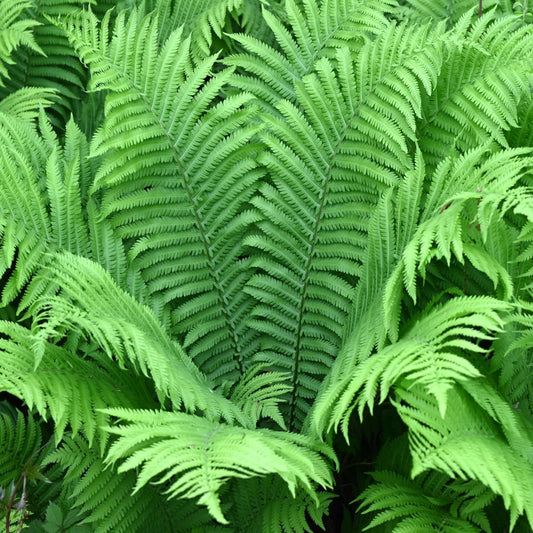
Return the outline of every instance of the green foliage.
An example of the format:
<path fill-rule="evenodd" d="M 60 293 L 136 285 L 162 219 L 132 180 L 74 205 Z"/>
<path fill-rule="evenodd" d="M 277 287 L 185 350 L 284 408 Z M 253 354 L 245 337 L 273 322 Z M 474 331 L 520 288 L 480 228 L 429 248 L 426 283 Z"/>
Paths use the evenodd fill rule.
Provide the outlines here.
<path fill-rule="evenodd" d="M 0 515 L 5 532 L 291 532 L 364 530 L 407 532 L 529 531 L 533 525 L 533 376 L 530 368 L 533 339 L 533 183 L 531 71 L 533 36 L 528 2 L 463 2 L 415 0 L 260 0 L 142 1 L 0 0 Z"/>

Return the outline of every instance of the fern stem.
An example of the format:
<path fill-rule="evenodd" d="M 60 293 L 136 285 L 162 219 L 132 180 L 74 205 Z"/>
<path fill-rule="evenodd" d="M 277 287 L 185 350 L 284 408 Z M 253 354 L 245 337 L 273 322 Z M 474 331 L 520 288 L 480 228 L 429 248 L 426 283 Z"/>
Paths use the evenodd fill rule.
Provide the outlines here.
<path fill-rule="evenodd" d="M 478 18 L 481 18 L 483 13 L 483 0 L 479 0 L 479 5 Z"/>

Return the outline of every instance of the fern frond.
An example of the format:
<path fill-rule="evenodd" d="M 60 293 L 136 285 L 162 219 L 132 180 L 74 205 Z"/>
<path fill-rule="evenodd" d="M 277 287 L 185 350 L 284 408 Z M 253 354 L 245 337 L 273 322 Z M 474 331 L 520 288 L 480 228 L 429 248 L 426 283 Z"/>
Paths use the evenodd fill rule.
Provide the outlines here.
<path fill-rule="evenodd" d="M 411 533 L 435 530 L 445 533 L 478 533 L 482 530 L 488 532 L 492 531 L 484 512 L 468 506 L 468 499 L 473 495 L 468 491 L 459 491 L 460 485 L 451 483 L 447 476 L 437 474 L 430 477 L 410 479 L 391 471 L 379 471 L 372 474 L 374 483 L 359 496 L 360 508 L 364 514 L 371 513 L 374 517 L 365 530 L 378 528 L 383 524 L 387 524 L 387 531 L 394 533 Z"/>
<path fill-rule="evenodd" d="M 285 401 L 284 395 L 292 389 L 286 384 L 287 378 L 286 374 L 279 372 L 274 372 L 267 368 L 269 364 L 256 364 L 249 369 L 235 386 L 230 399 L 239 407 L 255 422 L 262 418 L 269 418 L 278 424 L 282 429 L 286 429 L 285 422 L 279 408 L 279 404 Z"/>
<path fill-rule="evenodd" d="M 404 4 L 399 6 L 395 16 L 403 20 L 408 19 L 414 22 L 440 21 L 445 20 L 451 25 L 455 24 L 462 17 L 467 15 L 479 17 L 479 9 L 478 5 L 470 0 L 406 0 Z M 490 12 L 500 3 L 495 0 L 483 0 L 482 5 L 482 14 Z"/>
<path fill-rule="evenodd" d="M 287 487 L 279 477 L 271 476 L 259 477 L 233 481 L 229 495 L 234 503 L 227 514 L 230 523 L 235 525 L 239 531 L 270 533 L 309 533 L 314 530 L 310 527 L 311 520 L 323 529 L 322 516 L 327 513 L 327 509 L 331 501 L 332 495 L 327 493 L 321 492 L 316 493 L 316 499 L 312 498 L 307 492 L 298 492 L 294 497 Z"/>
<path fill-rule="evenodd" d="M 249 35 L 235 33 L 232 37 L 248 52 L 228 57 L 224 63 L 242 68 L 247 74 L 236 77 L 233 84 L 242 90 L 255 94 L 268 110 L 275 111 L 275 106 L 280 99 L 286 99 L 294 103 L 297 99 L 295 84 L 311 73 L 317 61 L 322 57 L 335 58 L 336 49 L 349 45 L 357 51 L 368 38 L 378 35 L 388 27 L 386 16 L 393 8 L 393 1 L 384 1 L 327 0 L 321 3 L 314 0 L 304 0 L 302 8 L 293 0 L 288 0 L 285 5 L 288 27 L 277 17 L 264 9 L 263 14 L 264 20 L 275 36 L 278 48 L 273 47 Z"/>
<path fill-rule="evenodd" d="M 197 60 L 219 51 L 213 50 L 214 44 L 213 39 L 215 35 L 218 39 L 222 39 L 228 16 L 231 12 L 239 12 L 244 0 L 201 0 L 193 2 L 185 0 L 150 1 L 161 22 L 161 41 L 165 41 L 171 34 L 180 27 L 184 28 L 184 37 L 190 37 L 194 45 L 191 51 Z M 147 6 L 149 10 L 152 6 Z"/>
<path fill-rule="evenodd" d="M 438 309 L 423 313 L 412 328 L 398 341 L 384 348 L 356 366 L 355 370 L 332 383 L 326 400 L 321 398 L 313 413 L 313 418 L 319 431 L 340 425 L 346 437 L 350 414 L 357 408 L 361 418 L 367 405 L 372 413 L 375 400 L 383 402 L 395 384 L 404 379 L 414 384 L 424 386 L 427 393 L 434 397 L 442 415 L 446 414 L 449 397 L 448 392 L 457 381 L 463 381 L 480 376 L 479 370 L 463 356 L 469 353 L 483 353 L 484 349 L 479 346 L 479 341 L 490 340 L 503 329 L 503 319 L 499 316 L 508 310 L 508 304 L 488 297 L 454 298 Z"/>
<path fill-rule="evenodd" d="M 443 472 L 454 478 L 477 480 L 491 489 L 494 493 L 502 496 L 505 507 L 511 511 L 511 528 L 518 515 L 525 513 L 531 525 L 533 521 L 532 509 L 533 495 L 532 487 L 533 475 L 533 465 L 531 461 L 532 444 L 528 430 L 524 430 L 521 438 L 517 441 L 513 438 L 517 432 L 502 438 L 500 426 L 479 409 L 479 405 L 461 390 L 459 386 L 455 386 L 453 394 L 449 395 L 449 404 L 445 418 L 439 415 L 437 402 L 421 392 L 419 388 L 413 387 L 408 390 L 402 387 L 397 390 L 397 399 L 393 402 L 403 420 L 409 428 L 409 439 L 413 462 L 412 477 L 429 469 L 435 469 Z"/>
<path fill-rule="evenodd" d="M 27 14 L 32 17 L 31 22 L 35 26 L 33 33 L 37 49 L 17 49 L 13 54 L 14 65 L 8 68 L 9 79 L 6 83 L 6 87 L 0 91 L 0 96 L 4 97 L 11 93 L 24 87 L 43 87 L 55 90 L 60 97 L 54 103 L 50 116 L 56 125 L 61 129 L 68 119 L 72 111 L 76 110 L 76 103 L 82 96 L 86 83 L 86 71 L 76 57 L 72 48 L 62 31 L 52 24 L 49 20 L 71 13 L 84 5 L 92 4 L 95 0 L 89 0 L 82 2 L 75 0 L 35 0 L 31 2 L 24 2 Z M 8 0 L 4 3 L 14 3 Z"/>
<path fill-rule="evenodd" d="M 206 506 L 212 516 L 221 523 L 228 523 L 222 511 L 217 493 L 224 482 L 231 477 L 243 479 L 277 473 L 285 482 L 294 496 L 296 487 L 306 490 L 311 496 L 315 496 L 315 483 L 328 488 L 331 484 L 331 472 L 329 462 L 333 457 L 330 448 L 303 435 L 262 429 L 249 430 L 209 421 L 196 416 L 179 413 L 175 413 L 118 409 L 110 409 L 105 412 L 118 418 L 120 423 L 106 430 L 120 437 L 110 446 L 107 461 L 113 463 L 123 460 L 118 473 L 140 468 L 136 486 L 137 491 L 156 476 L 158 483 L 168 483 L 167 493 L 171 497 L 198 498 L 199 503 Z"/>
<path fill-rule="evenodd" d="M 33 34 L 33 28 L 39 24 L 37 21 L 27 18 L 20 17 L 24 11 L 32 6 L 32 2 L 25 0 L 0 0 L 0 86 L 4 86 L 4 80 L 1 78 L 10 78 L 7 65 L 14 65 L 15 63 L 11 56 L 13 51 L 17 48 L 22 45 L 44 56 L 43 51 L 37 43 Z"/>
<path fill-rule="evenodd" d="M 0 147 L 0 166 L 3 170 L 0 174 L 0 231 L 2 238 L 2 257 L 0 263 L 0 271 L 3 275 L 12 269 L 12 273 L 5 283 L 2 288 L 2 306 L 8 305 L 19 294 L 32 275 L 41 264 L 41 260 L 46 250 L 47 242 L 51 241 L 51 229 L 44 196 L 39 187 L 35 174 L 35 170 L 25 156 L 7 143 Z M 15 264 L 15 256 L 18 260 Z"/>
<path fill-rule="evenodd" d="M 504 150 L 493 154 L 484 161 L 485 150 L 483 146 L 456 159 L 448 158 L 440 164 L 432 177 L 423 209 L 420 213 L 415 232 L 411 231 L 409 243 L 403 238 L 403 249 L 397 249 L 396 254 L 401 259 L 394 267 L 384 293 L 385 321 L 392 339 L 396 339 L 400 308 L 397 304 L 390 303 L 401 294 L 402 281 L 411 298 L 416 302 L 417 294 L 416 285 L 419 272 L 424 279 L 427 265 L 437 258 L 444 258 L 449 266 L 453 254 L 461 263 L 465 255 L 475 267 L 487 274 L 495 286 L 502 285 L 505 299 L 512 293 L 513 284 L 506 265 L 501 265 L 479 245 L 479 235 L 484 240 L 488 240 L 488 234 L 506 212 L 515 208 L 518 202 L 524 208 L 531 193 L 522 188 L 514 188 L 531 163 L 528 149 Z"/>
<path fill-rule="evenodd" d="M 533 147 L 533 133 L 529 127 L 530 122 L 533 118 L 533 99 L 528 95 L 524 95 L 518 107 L 517 116 L 518 120 L 517 125 L 511 128 L 506 134 L 506 138 L 510 146 L 514 147 L 525 146 Z"/>
<path fill-rule="evenodd" d="M 516 408 L 529 413 L 533 413 L 533 383 L 531 379 L 532 354 L 531 349 L 533 342 L 533 317 L 531 313 L 533 309 L 532 303 L 521 300 L 518 309 L 509 317 L 504 333 L 494 347 L 494 355 L 491 359 L 491 370 L 497 374 L 499 388 Z"/>
<path fill-rule="evenodd" d="M 515 18 L 511 16 L 498 18 L 493 14 L 482 17 L 471 25 L 463 35 L 463 27 L 456 28 L 457 38 L 452 30 L 448 48 L 448 57 L 444 64 L 434 93 L 423 98 L 422 115 L 417 127 L 417 138 L 426 158 L 426 162 L 433 168 L 456 147 L 463 152 L 473 148 L 489 140 L 494 140 L 502 146 L 508 146 L 503 132 L 517 124 L 517 111 L 522 95 L 529 93 L 529 78 L 528 67 L 533 41 L 532 28 L 526 27 L 515 29 Z"/>
<path fill-rule="evenodd" d="M 45 459 L 45 463 L 59 466 L 63 472 L 63 497 L 67 505 L 86 515 L 83 523 L 88 525 L 93 533 L 126 533 L 130 531 L 157 531 L 163 533 L 189 533 L 193 528 L 210 526 L 211 518 L 206 511 L 186 500 L 168 501 L 163 500 L 157 487 L 146 486 L 134 494 L 136 477 L 134 472 L 117 473 L 116 468 L 105 464 L 101 454 L 80 435 L 74 438 L 66 437 L 59 448 L 50 453 Z"/>
<path fill-rule="evenodd" d="M 24 87 L 12 93 L 0 100 L 0 112 L 18 119 L 28 121 L 35 119 L 39 116 L 39 111 L 41 107 L 45 108 L 50 106 L 54 100 L 55 91 L 51 89 L 42 88 Z"/>
<path fill-rule="evenodd" d="M 80 130 L 71 120 L 66 126 L 63 146 L 45 116 L 41 111 L 38 130 L 34 125 L 0 113 L 0 135 L 4 141 L 0 149 L 1 166 L 0 181 L 0 206 L 1 248 L 0 273 L 5 276 L 2 289 L 2 306 L 18 299 L 37 270 L 45 264 L 47 251 L 64 250 L 90 258 L 94 254 L 91 244 L 98 246 L 98 232 L 94 209 L 91 216 L 93 233 L 92 244 L 89 239 L 88 215 L 83 206 L 82 198 L 93 179 L 93 172 L 90 165 L 83 156 L 87 149 L 87 142 Z M 32 296 L 27 294 L 25 298 L 30 304 Z M 34 113 L 30 109 L 21 113 Z"/>
<path fill-rule="evenodd" d="M 174 328 L 198 366 L 218 383 L 235 378 L 244 371 L 244 360 L 254 347 L 254 334 L 243 324 L 253 302 L 241 290 L 249 275 L 245 251 L 241 243 L 242 232 L 257 218 L 247 206 L 261 173 L 254 158 L 258 148 L 251 140 L 257 127 L 247 125 L 255 111 L 248 105 L 252 96 L 243 94 L 216 103 L 220 90 L 232 78 L 231 70 L 225 70 L 212 76 L 216 57 L 208 57 L 191 71 L 189 55 L 190 39 L 182 40 L 179 30 L 172 33 L 160 50 L 157 44 L 158 24 L 154 17 L 141 18 L 135 9 L 126 21 L 124 15 L 117 18 L 114 38 L 108 43 L 109 20 L 105 17 L 100 28 L 93 15 L 87 14 L 69 20 L 64 26 L 83 60 L 92 66 L 92 87 L 111 91 L 106 100 L 106 121 L 93 142 L 93 154 L 105 156 L 93 189 L 103 192 L 102 211 L 122 238 L 135 241 L 129 253 L 136 269 L 140 270 L 152 295 L 171 307 Z"/>
<path fill-rule="evenodd" d="M 337 352 L 365 252 L 370 214 L 378 202 L 381 193 L 397 183 L 399 173 L 409 169 L 411 163 L 407 153 L 407 141 L 414 136 L 414 120 L 419 108 L 421 85 L 429 91 L 437 74 L 440 45 L 438 32 L 428 35 L 429 27 L 415 29 L 391 26 L 370 45 L 363 47 L 355 62 L 347 49 L 339 50 L 335 67 L 328 58 L 317 61 L 315 73 L 305 78 L 297 88 L 299 109 L 286 100 L 277 104 L 281 117 L 266 115 L 264 119 L 269 129 L 261 137 L 270 150 L 260 155 L 260 160 L 269 170 L 270 180 L 259 187 L 260 195 L 252 200 L 263 219 L 257 225 L 261 232 L 246 239 L 245 243 L 259 251 L 253 265 L 263 271 L 250 280 L 246 290 L 259 301 L 250 324 L 264 335 L 262 351 L 257 357 L 272 362 L 278 370 L 292 372 L 293 393 L 289 401 L 289 427 L 302 422 L 314 397 Z M 409 91 L 403 80 L 408 80 Z"/>
<path fill-rule="evenodd" d="M 39 461 L 37 455 L 41 452 L 42 438 L 42 430 L 38 422 L 30 415 L 25 416 L 22 412 L 16 409 L 10 412 L 2 401 L 0 405 L 0 446 L 2 450 L 0 457 L 0 486 L 5 492 L 10 484 L 15 485 L 23 475 L 29 476 L 33 482 L 37 477 L 37 471 L 33 471 L 33 465 L 38 465 Z"/>
<path fill-rule="evenodd" d="M 67 426 L 75 433 L 82 430 L 91 443 L 97 436 L 101 446 L 105 443 L 106 435 L 100 428 L 108 422 L 107 417 L 98 410 L 111 405 L 128 407 L 153 405 L 150 388 L 141 380 L 135 380 L 106 362 L 99 360 L 99 368 L 91 361 L 83 360 L 67 349 L 47 343 L 36 350 L 35 344 L 36 340 L 31 331 L 19 325 L 10 322 L 0 321 L 0 330 L 3 337 L 0 341 L 0 389 L 24 401 L 30 409 L 35 409 L 44 420 L 51 418 L 54 422 L 55 440 L 60 440 Z"/>
<path fill-rule="evenodd" d="M 235 405 L 211 389 L 208 382 L 185 353 L 180 345 L 172 340 L 152 311 L 135 300 L 132 296 L 121 289 L 101 266 L 88 259 L 65 253 L 56 255 L 37 277 L 35 283 L 48 282 L 49 288 L 36 300 L 31 309 L 38 325 L 33 336 L 38 350 L 49 336 L 56 338 L 64 328 L 86 335 L 93 339 L 110 358 L 118 361 L 121 367 L 130 364 L 138 373 L 149 377 L 153 380 L 159 400 L 163 403 L 168 398 L 174 407 L 178 408 L 183 405 L 190 412 L 200 408 L 211 419 L 217 419 L 221 416 L 230 421 L 237 419 L 240 423 L 249 424 L 248 420 Z"/>

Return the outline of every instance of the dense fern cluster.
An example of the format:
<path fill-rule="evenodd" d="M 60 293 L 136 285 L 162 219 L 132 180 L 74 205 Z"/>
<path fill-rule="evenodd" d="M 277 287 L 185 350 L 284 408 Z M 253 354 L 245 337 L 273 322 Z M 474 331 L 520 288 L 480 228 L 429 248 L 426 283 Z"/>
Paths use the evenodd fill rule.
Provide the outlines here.
<path fill-rule="evenodd" d="M 0 530 L 8 532 L 266 532 L 357 531 L 528 532 L 533 528 L 533 266 L 533 144 L 532 115 L 533 17 L 526 2 L 503 0 L 153 0 L 138 1 L 0 0 Z"/>

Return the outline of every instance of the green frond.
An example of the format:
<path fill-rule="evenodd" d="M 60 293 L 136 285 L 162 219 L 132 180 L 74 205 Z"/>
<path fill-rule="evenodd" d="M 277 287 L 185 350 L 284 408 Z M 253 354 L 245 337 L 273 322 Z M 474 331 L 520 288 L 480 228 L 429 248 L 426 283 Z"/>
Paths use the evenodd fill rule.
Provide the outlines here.
<path fill-rule="evenodd" d="M 412 166 L 407 153 L 407 143 L 414 135 L 415 117 L 419 110 L 420 91 L 430 90 L 438 72 L 438 62 L 433 62 L 440 49 L 438 32 L 428 33 L 429 27 L 390 26 L 387 31 L 363 47 L 354 61 L 346 48 L 338 50 L 336 64 L 324 57 L 316 63 L 316 72 L 306 77 L 297 87 L 299 108 L 285 100 L 276 105 L 282 117 L 265 115 L 263 119 L 269 129 L 261 137 L 269 149 L 260 155 L 260 161 L 269 170 L 270 181 L 263 183 L 252 202 L 263 218 L 256 224 L 261 231 L 245 239 L 245 243 L 259 251 L 252 264 L 263 271 L 251 278 L 246 290 L 259 301 L 250 325 L 263 333 L 262 352 L 256 357 L 272 362 L 278 370 L 292 373 L 293 392 L 289 401 L 289 427 L 302 422 L 338 350 L 344 324 L 349 312 L 367 243 L 367 232 L 370 214 L 377 204 L 381 193 L 397 183 L 399 174 Z"/>
<path fill-rule="evenodd" d="M 403 20 L 408 19 L 415 22 L 438 21 L 446 20 L 450 26 L 455 24 L 461 17 L 467 15 L 479 17 L 479 8 L 476 2 L 469 0 L 406 0 L 398 9 L 395 15 Z M 482 15 L 491 12 L 497 5 L 501 3 L 496 0 L 483 0 L 482 5 Z"/>
<path fill-rule="evenodd" d="M 416 301 L 416 280 L 419 272 L 424 278 L 426 265 L 437 257 L 442 258 L 449 264 L 453 253 L 461 263 L 465 254 L 475 267 L 486 272 L 496 286 L 501 282 L 507 295 L 512 291 L 512 282 L 504 266 L 499 266 L 494 259 L 481 248 L 468 245 L 474 242 L 479 232 L 485 240 L 491 228 L 505 212 L 516 207 L 516 202 L 526 205 L 530 193 L 523 189 L 512 190 L 531 164 L 528 149 L 512 149 L 496 152 L 484 160 L 485 147 L 480 147 L 455 160 L 449 157 L 440 164 L 432 177 L 418 225 L 410 241 L 403 249 L 397 251 L 401 258 L 386 290 L 388 295 L 393 294 L 402 278 L 409 295 Z M 388 323 L 398 321 L 389 314 Z"/>
<path fill-rule="evenodd" d="M 27 87 L 23 87 L 0 100 L 0 112 L 7 115 L 20 120 L 29 121 L 37 118 L 41 107 L 45 108 L 50 106 L 54 102 L 55 91 L 52 89 Z"/>
<path fill-rule="evenodd" d="M 413 479 L 397 474 L 393 471 L 379 471 L 372 474 L 374 483 L 357 498 L 361 503 L 360 508 L 364 514 L 372 513 L 373 519 L 365 530 L 387 531 L 391 533 L 412 533 L 435 530 L 444 533 L 478 533 L 482 531 L 491 532 L 490 525 L 483 511 L 468 505 L 468 499 L 473 495 L 467 490 L 460 491 L 462 485 L 450 481 L 447 476 L 436 474 L 421 479 L 420 477 Z"/>
<path fill-rule="evenodd" d="M 0 458 L 0 488 L 6 491 L 12 489 L 22 476 L 27 475 L 34 481 L 38 476 L 38 471 L 32 470 L 38 464 L 41 447 L 43 443 L 42 430 L 39 424 L 31 415 L 25 416 L 21 411 L 8 409 L 6 403 L 0 402 L 0 444 L 2 451 Z M 6 503 L 0 496 L 0 509 Z"/>
<path fill-rule="evenodd" d="M 26 157 L 11 146 L 5 144 L 0 147 L 0 201 L 0 232 L 2 239 L 2 256 L 0 262 L 0 271 L 3 276 L 12 269 L 11 275 L 2 288 L 2 306 L 8 305 L 19 294 L 33 274 L 41 264 L 41 260 L 46 250 L 47 241 L 51 241 L 51 229 L 44 196 L 37 182 L 34 169 Z"/>
<path fill-rule="evenodd" d="M 36 322 L 34 337 L 38 349 L 45 345 L 47 337 L 58 338 L 63 330 L 78 332 L 92 339 L 112 360 L 116 360 L 122 368 L 128 366 L 137 372 L 152 379 L 160 402 L 164 403 L 167 398 L 175 408 L 183 407 L 191 412 L 200 409 L 211 419 L 222 417 L 230 421 L 236 419 L 245 425 L 249 422 L 236 406 L 211 389 L 208 382 L 179 345 L 168 334 L 153 312 L 119 287 L 109 274 L 99 265 L 88 259 L 64 253 L 57 254 L 39 274 L 34 282 L 39 285 L 45 280 L 49 286 L 32 305 L 31 312 Z"/>
<path fill-rule="evenodd" d="M 42 87 L 54 90 L 60 96 L 55 101 L 50 115 L 56 126 L 60 128 L 66 123 L 71 113 L 76 110 L 76 102 L 81 99 L 86 83 L 86 73 L 62 31 L 51 23 L 50 20 L 74 12 L 84 5 L 90 5 L 95 0 L 89 0 L 82 2 L 78 0 L 34 0 L 30 2 L 15 2 L 25 4 L 26 12 L 32 18 L 28 21 L 34 26 L 33 34 L 37 48 L 19 48 L 12 54 L 14 64 L 8 68 L 8 80 L 4 89 L 0 89 L 0 97 L 4 97 L 15 91 L 25 87 Z M 13 0 L 4 0 L 3 3 L 13 4 Z"/>
<path fill-rule="evenodd" d="M 419 144 L 425 155 L 427 164 L 434 168 L 441 159 L 449 154 L 455 147 L 464 152 L 492 139 L 503 146 L 508 146 L 504 133 L 517 124 L 517 111 L 522 95 L 529 93 L 529 74 L 528 67 L 532 48 L 533 36 L 530 27 L 515 28 L 515 18 L 511 16 L 497 18 L 494 14 L 483 17 L 472 24 L 464 35 L 461 28 L 458 42 L 452 29 L 447 47 L 448 54 L 434 91 L 431 95 L 423 97 L 422 114 L 417 126 L 417 136 Z"/>
<path fill-rule="evenodd" d="M 234 478 L 243 479 L 271 474 L 277 474 L 284 480 L 294 496 L 297 486 L 315 497 L 315 483 L 327 488 L 332 484 L 329 461 L 333 459 L 332 452 L 327 446 L 302 435 L 263 429 L 250 430 L 209 421 L 193 415 L 177 413 L 116 409 L 112 409 L 105 412 L 119 418 L 119 423 L 106 430 L 120 437 L 110 446 L 107 461 L 113 463 L 123 461 L 118 469 L 119 473 L 139 468 L 136 490 L 141 488 L 154 478 L 167 487 L 165 492 L 171 497 L 197 498 L 199 503 L 206 506 L 212 516 L 221 523 L 228 523 L 221 509 L 218 493 L 221 486 L 227 479 Z"/>
<path fill-rule="evenodd" d="M 14 323 L 2 321 L 0 325 L 2 336 L 0 340 L 0 389 L 24 401 L 30 409 L 35 409 L 43 419 L 53 419 L 56 442 L 61 439 L 68 425 L 74 434 L 82 430 L 91 443 L 96 436 L 103 447 L 107 435 L 100 430 L 108 421 L 108 417 L 98 410 L 110 405 L 129 407 L 153 406 L 152 393 L 141 379 L 135 380 L 124 372 L 98 358 L 99 368 L 91 360 L 83 360 L 76 353 L 48 342 L 39 342 L 32 331 Z"/>
<path fill-rule="evenodd" d="M 211 523 L 211 519 L 207 512 L 186 500 L 164 501 L 157 487 L 146 486 L 134 494 L 136 477 L 134 472 L 117 473 L 116 468 L 106 464 L 96 449 L 89 446 L 87 440 L 79 435 L 74 438 L 65 438 L 58 449 L 50 453 L 46 459 L 47 463 L 59 466 L 63 472 L 63 497 L 67 505 L 86 516 L 83 523 L 88 525 L 93 533 L 126 533 L 130 531 L 157 531 L 163 533 L 189 533 L 195 527 L 205 527 Z"/>
<path fill-rule="evenodd" d="M 424 387 L 428 395 L 433 396 L 443 417 L 448 410 L 449 392 L 456 382 L 468 381 L 481 375 L 474 365 L 465 358 L 468 354 L 485 353 L 479 341 L 492 340 L 503 328 L 503 320 L 500 315 L 509 310 L 508 304 L 488 297 L 455 298 L 433 310 L 423 312 L 411 329 L 398 341 L 387 346 L 360 363 L 349 373 L 346 368 L 344 378 L 330 382 L 328 393 L 317 401 L 313 416 L 316 431 L 322 433 L 340 425 L 346 437 L 350 415 L 356 408 L 361 418 L 367 405 L 372 413 L 375 401 L 381 403 L 387 398 L 394 387 L 403 380 Z"/>
<path fill-rule="evenodd" d="M 529 125 L 533 119 L 533 98 L 529 95 L 525 95 L 518 106 L 517 115 L 517 125 L 511 128 L 506 134 L 506 138 L 510 146 L 514 147 L 525 146 L 533 147 L 533 134 L 530 130 Z"/>
<path fill-rule="evenodd" d="M 236 34 L 232 36 L 247 52 L 228 57 L 224 62 L 229 65 L 238 66 L 246 73 L 235 78 L 233 83 L 236 87 L 256 95 L 269 111 L 273 111 L 280 98 L 296 102 L 295 84 L 311 73 L 317 61 L 322 57 L 335 58 L 336 50 L 347 45 L 354 50 L 359 50 L 364 42 L 371 37 L 380 35 L 388 26 L 386 14 L 392 11 L 394 3 L 388 0 L 384 1 L 327 0 L 320 3 L 315 0 L 304 0 L 302 8 L 293 0 L 288 0 L 285 5 L 288 26 L 267 10 L 263 10 L 264 21 L 274 34 L 278 45 L 276 48 L 247 34 Z"/>
<path fill-rule="evenodd" d="M 272 420 L 283 429 L 286 429 L 285 422 L 279 408 L 279 404 L 285 401 L 284 395 L 292 389 L 286 383 L 288 376 L 280 372 L 274 372 L 268 368 L 268 364 L 254 364 L 243 376 L 239 382 L 235 385 L 230 398 L 248 417 L 256 423 L 259 419 L 268 418 Z"/>
<path fill-rule="evenodd" d="M 514 522 L 519 514 L 525 513 L 533 525 L 533 517 L 531 513 L 533 498 L 532 484 L 533 478 L 533 466 L 531 460 L 532 443 L 529 431 L 524 428 L 521 438 L 516 439 L 516 432 L 502 436 L 501 427 L 479 408 L 479 404 L 463 392 L 459 386 L 455 386 L 453 394 L 449 394 L 447 412 L 443 418 L 439 414 L 437 402 L 425 394 L 418 387 L 399 388 L 394 403 L 402 419 L 409 429 L 409 440 L 413 463 L 411 475 L 415 476 L 429 469 L 435 469 L 455 478 L 477 480 L 502 497 L 506 508 L 511 511 L 511 521 Z M 497 395 L 493 389 L 492 395 Z M 526 449 L 522 446 L 527 443 Z"/>
<path fill-rule="evenodd" d="M 90 244 L 87 216 L 82 200 L 93 177 L 93 171 L 85 158 L 87 142 L 80 130 L 70 120 L 66 126 L 63 146 L 42 111 L 40 113 L 38 130 L 34 125 L 0 112 L 0 135 L 4 141 L 0 149 L 0 223 L 1 231 L 0 248 L 2 252 L 0 263 L 0 273 L 5 277 L 2 289 L 2 306 L 18 300 L 36 271 L 46 263 L 45 253 L 55 250 L 64 250 L 87 257 L 93 254 Z M 32 295 L 26 295 L 26 299 L 31 303 Z M 22 140 L 25 135 L 28 140 L 25 146 Z M 95 233 L 92 240 L 98 240 Z"/>
<path fill-rule="evenodd" d="M 242 0 L 201 0 L 193 2 L 186 0 L 169 0 L 157 1 L 153 0 L 147 4 L 148 10 L 153 8 L 161 21 L 161 40 L 165 41 L 171 33 L 181 27 L 185 30 L 184 37 L 191 36 L 191 40 L 194 44 L 192 52 L 196 59 L 200 59 L 218 51 L 214 39 L 220 40 L 224 38 L 223 33 L 226 29 L 228 16 L 233 12 L 238 13 L 246 2 Z"/>
<path fill-rule="evenodd" d="M 0 86 L 4 86 L 5 79 L 10 77 L 7 66 L 16 64 L 15 60 L 11 57 L 14 50 L 22 45 L 33 51 L 43 55 L 44 53 L 34 38 L 33 30 L 39 23 L 32 19 L 21 17 L 22 13 L 27 9 L 32 7 L 32 2 L 27 0 L 0 0 Z"/>
<path fill-rule="evenodd" d="M 231 498 L 234 502 L 227 514 L 230 523 L 235 525 L 238 531 L 270 533 L 309 533 L 314 530 L 310 527 L 311 520 L 324 530 L 322 518 L 331 502 L 332 495 L 324 492 L 316 492 L 316 499 L 312 497 L 306 492 L 300 492 L 293 496 L 287 487 L 279 477 L 271 475 L 263 477 L 258 477 L 233 481 L 230 491 Z"/>
<path fill-rule="evenodd" d="M 531 347 L 533 343 L 533 317 L 531 313 L 533 307 L 530 302 L 521 300 L 518 309 L 508 318 L 504 333 L 494 347 L 494 355 L 491 359 L 491 370 L 497 374 L 499 390 L 508 397 L 510 402 L 518 409 L 524 412 L 533 413 L 533 383 L 531 379 L 531 370 L 532 360 Z"/>
<path fill-rule="evenodd" d="M 105 17 L 100 28 L 93 15 L 85 14 L 68 21 L 64 26 L 83 60 L 91 65 L 93 88 L 110 90 L 106 103 L 106 120 L 93 141 L 93 154 L 104 157 L 93 190 L 103 192 L 102 211 L 122 239 L 132 242 L 130 259 L 146 281 L 150 293 L 171 308 L 174 329 L 199 367 L 218 383 L 237 377 L 244 369 L 244 360 L 254 349 L 254 333 L 244 325 L 244 319 L 250 312 L 252 301 L 241 289 L 250 275 L 241 236 L 257 217 L 247 206 L 261 173 L 254 159 L 259 148 L 251 141 L 258 128 L 247 125 L 255 112 L 249 105 L 252 96 L 244 94 L 216 103 L 221 90 L 232 77 L 231 69 L 212 75 L 216 57 L 208 57 L 192 70 L 189 57 L 190 39 L 182 40 L 180 30 L 173 32 L 160 50 L 157 44 L 157 19 L 149 16 L 142 20 L 135 9 L 126 21 L 124 16 L 118 15 L 114 38 L 108 44 L 109 20 Z"/>

